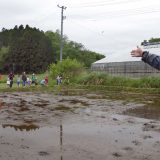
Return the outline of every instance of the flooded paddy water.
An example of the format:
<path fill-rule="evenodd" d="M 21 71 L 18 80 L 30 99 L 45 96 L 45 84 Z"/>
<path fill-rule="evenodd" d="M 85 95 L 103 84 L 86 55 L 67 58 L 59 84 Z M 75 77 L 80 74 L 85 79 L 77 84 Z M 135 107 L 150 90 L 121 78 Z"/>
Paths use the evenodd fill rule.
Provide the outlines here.
<path fill-rule="evenodd" d="M 158 95 L 147 95 L 123 93 L 90 93 L 86 91 L 79 91 L 77 92 L 63 92 L 58 95 L 46 93 L 6 93 L 0 94 L 0 160 L 72 160 L 141 160 L 158 160 L 160 156 L 160 100 Z"/>

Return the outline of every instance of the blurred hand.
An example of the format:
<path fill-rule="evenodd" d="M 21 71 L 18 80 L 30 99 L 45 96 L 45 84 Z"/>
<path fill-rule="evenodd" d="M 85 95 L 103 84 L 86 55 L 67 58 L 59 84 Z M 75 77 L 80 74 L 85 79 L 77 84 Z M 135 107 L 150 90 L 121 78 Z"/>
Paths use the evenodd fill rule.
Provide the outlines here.
<path fill-rule="evenodd" d="M 142 57 L 143 53 L 142 49 L 137 46 L 137 49 L 132 50 L 131 52 L 131 56 L 134 57 Z"/>

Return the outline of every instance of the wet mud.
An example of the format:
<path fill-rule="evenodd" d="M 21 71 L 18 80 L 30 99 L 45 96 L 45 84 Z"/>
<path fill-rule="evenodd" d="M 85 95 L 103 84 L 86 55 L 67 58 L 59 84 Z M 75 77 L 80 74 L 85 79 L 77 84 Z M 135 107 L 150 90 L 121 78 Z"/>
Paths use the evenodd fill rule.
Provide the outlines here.
<path fill-rule="evenodd" d="M 70 93 L 68 92 L 57 95 L 53 94 L 31 93 L 6 93 L 0 94 L 0 160 L 72 160 L 141 160 L 158 160 L 160 156 L 160 101 L 158 95 L 146 95 L 144 100 L 143 96 L 139 95 L 110 93 L 100 94 L 77 91 L 81 94 Z"/>

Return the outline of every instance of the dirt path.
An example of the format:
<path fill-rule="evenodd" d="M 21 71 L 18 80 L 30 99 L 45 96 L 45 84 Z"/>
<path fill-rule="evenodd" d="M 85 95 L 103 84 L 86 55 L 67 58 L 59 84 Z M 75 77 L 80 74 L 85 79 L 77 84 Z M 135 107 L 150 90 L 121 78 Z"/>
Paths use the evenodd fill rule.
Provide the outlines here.
<path fill-rule="evenodd" d="M 3 94 L 0 94 L 0 120 L 1 124 L 0 131 L 0 160 L 70 160 L 118 160 L 158 160 L 160 155 L 160 120 L 139 118 L 134 116 L 130 116 L 126 110 L 131 110 L 144 107 L 144 103 L 131 102 L 125 99 L 118 100 L 106 98 L 100 95 L 92 94 L 77 96 L 57 96 L 52 94 L 30 93 L 7 93 Z"/>

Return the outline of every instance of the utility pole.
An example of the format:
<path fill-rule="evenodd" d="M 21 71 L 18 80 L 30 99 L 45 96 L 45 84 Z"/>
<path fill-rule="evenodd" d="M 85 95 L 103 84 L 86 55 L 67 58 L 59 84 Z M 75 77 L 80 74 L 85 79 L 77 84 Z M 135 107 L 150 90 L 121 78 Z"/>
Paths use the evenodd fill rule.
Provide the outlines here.
<path fill-rule="evenodd" d="M 63 14 L 64 9 L 65 9 L 68 7 L 62 6 L 57 5 L 60 9 L 61 7 L 61 36 L 60 49 L 60 62 L 62 62 L 63 48 L 63 20 L 67 17 L 63 16 Z"/>

